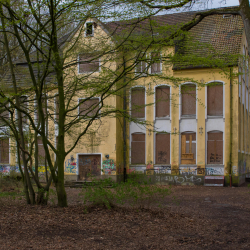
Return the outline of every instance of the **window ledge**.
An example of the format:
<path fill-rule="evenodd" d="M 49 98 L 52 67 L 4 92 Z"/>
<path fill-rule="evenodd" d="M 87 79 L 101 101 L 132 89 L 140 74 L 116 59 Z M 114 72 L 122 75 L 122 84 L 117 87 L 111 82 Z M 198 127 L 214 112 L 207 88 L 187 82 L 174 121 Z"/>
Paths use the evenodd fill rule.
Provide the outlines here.
<path fill-rule="evenodd" d="M 170 120 L 170 117 L 155 117 L 155 120 Z"/>
<path fill-rule="evenodd" d="M 196 116 L 194 115 L 195 116 L 191 115 L 189 116 L 181 116 L 181 119 L 196 119 Z"/>
<path fill-rule="evenodd" d="M 222 119 L 223 117 L 223 115 L 219 115 L 221 116 L 207 116 L 207 119 L 218 119 L 218 118 Z"/>

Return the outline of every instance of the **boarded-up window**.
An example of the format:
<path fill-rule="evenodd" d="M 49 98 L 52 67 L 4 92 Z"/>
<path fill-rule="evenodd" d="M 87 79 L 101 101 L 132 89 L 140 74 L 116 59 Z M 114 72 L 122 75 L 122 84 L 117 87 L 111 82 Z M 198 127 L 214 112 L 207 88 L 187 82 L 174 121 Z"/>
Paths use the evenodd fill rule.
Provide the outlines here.
<path fill-rule="evenodd" d="M 42 138 L 40 137 L 37 138 L 38 148 L 38 164 L 43 166 L 44 164 L 45 166 L 45 152 L 42 140 Z"/>
<path fill-rule="evenodd" d="M 196 133 L 190 132 L 186 132 L 181 134 L 181 164 L 196 164 Z"/>
<path fill-rule="evenodd" d="M 97 56 L 89 54 L 80 54 L 79 57 L 79 61 L 78 65 L 79 69 L 79 73 L 87 73 L 98 72 L 99 70 L 100 63 L 99 62 L 99 58 Z"/>
<path fill-rule="evenodd" d="M 223 164 L 223 132 L 208 132 L 207 147 L 207 164 Z"/>
<path fill-rule="evenodd" d="M 131 164 L 145 164 L 145 134 L 143 133 L 134 133 L 132 134 L 131 151 Z"/>
<path fill-rule="evenodd" d="M 56 96 L 55 99 L 55 121 L 58 122 L 59 120 L 59 96 Z"/>
<path fill-rule="evenodd" d="M 20 99 L 20 105 L 23 110 L 27 112 L 28 110 L 28 97 L 26 96 L 21 96 Z M 23 113 L 21 113 L 22 119 L 23 126 L 24 125 L 28 123 L 28 117 Z"/>
<path fill-rule="evenodd" d="M 214 84 L 214 83 L 212 84 L 207 86 L 207 115 L 210 116 L 222 116 L 223 114 L 223 85 L 221 84 Z"/>
<path fill-rule="evenodd" d="M 186 84 L 181 86 L 181 94 L 182 112 L 182 116 L 195 116 L 196 114 L 196 85 L 192 84 Z"/>
<path fill-rule="evenodd" d="M 165 86 L 161 86 L 156 88 L 156 106 L 155 104 L 156 110 L 156 117 L 169 117 L 170 115 L 170 87 Z"/>
<path fill-rule="evenodd" d="M 145 89 L 143 88 L 132 88 L 131 93 L 131 114 L 132 118 L 145 118 Z"/>
<path fill-rule="evenodd" d="M 151 67 L 151 71 L 152 75 L 154 73 L 160 73 L 161 71 L 161 57 L 160 53 L 151 53 L 151 59 L 153 63 L 152 63 Z"/>
<path fill-rule="evenodd" d="M 0 163 L 8 164 L 9 162 L 9 138 L 1 138 L 0 141 Z"/>
<path fill-rule="evenodd" d="M 80 99 L 79 102 L 80 103 L 79 108 L 79 116 L 86 116 L 86 118 L 91 118 L 97 115 L 98 115 L 99 103 L 99 98 L 93 98 L 86 100 L 84 99 Z"/>
<path fill-rule="evenodd" d="M 156 150 L 155 163 L 158 164 L 170 164 L 170 134 L 167 134 L 159 133 L 157 134 L 156 135 L 156 140 L 155 138 L 156 146 Z"/>
<path fill-rule="evenodd" d="M 4 110 L 4 111 L 0 113 L 0 118 L 1 116 L 0 121 L 0 126 L 6 126 L 6 123 L 3 121 L 6 120 L 9 118 L 9 112 L 6 110 Z"/>

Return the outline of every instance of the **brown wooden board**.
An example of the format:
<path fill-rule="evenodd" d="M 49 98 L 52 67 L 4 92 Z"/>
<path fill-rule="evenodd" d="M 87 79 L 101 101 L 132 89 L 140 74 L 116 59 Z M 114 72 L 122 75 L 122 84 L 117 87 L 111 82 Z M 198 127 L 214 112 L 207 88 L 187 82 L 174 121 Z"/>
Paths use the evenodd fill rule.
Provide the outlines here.
<path fill-rule="evenodd" d="M 83 54 L 79 55 L 79 73 L 85 73 L 99 71 L 99 59 L 94 59 L 93 54 L 92 56 L 89 54 Z"/>
<path fill-rule="evenodd" d="M 92 177 L 96 177 L 101 175 L 101 155 L 90 154 L 88 155 L 79 155 L 79 163 L 78 161 L 79 170 L 78 168 L 79 178 L 80 180 L 84 180 L 88 179 Z"/>
<path fill-rule="evenodd" d="M 79 110 L 79 115 L 85 116 L 86 115 L 87 117 L 91 117 L 95 116 L 99 108 L 98 104 L 99 102 L 99 98 L 92 98 L 88 100 L 81 99 L 80 101 Z"/>
<path fill-rule="evenodd" d="M 158 164 L 170 164 L 170 134 L 165 134 L 159 133 L 157 134 L 156 135 L 156 148 L 155 152 L 156 154 L 155 159 L 155 163 Z"/>
<path fill-rule="evenodd" d="M 0 157 L 0 163 L 9 163 L 9 138 L 2 138 L 4 139 L 0 139 L 0 151 L 1 149 L 0 154 L 1 152 Z"/>
<path fill-rule="evenodd" d="M 186 85 L 182 85 L 181 90 L 181 95 L 182 111 L 181 115 L 195 115 L 196 113 L 196 85 L 192 84 L 184 84 Z"/>
<path fill-rule="evenodd" d="M 208 132 L 207 149 L 207 164 L 223 164 L 223 132 Z"/>
<path fill-rule="evenodd" d="M 156 117 L 169 117 L 170 113 L 170 87 L 164 86 L 160 86 L 156 88 L 156 106 L 155 104 L 156 112 Z"/>
<path fill-rule="evenodd" d="M 143 88 L 132 88 L 131 93 L 131 114 L 132 118 L 145 118 L 145 89 Z"/>
<path fill-rule="evenodd" d="M 221 84 L 219 85 L 208 85 L 207 88 L 207 115 L 210 116 L 222 116 L 223 114 L 223 85 Z"/>
<path fill-rule="evenodd" d="M 134 133 L 133 135 L 132 133 L 131 151 L 131 164 L 145 164 L 145 134 L 141 133 Z"/>
<path fill-rule="evenodd" d="M 45 152 L 42 140 L 42 138 L 40 137 L 37 138 L 38 148 L 38 163 L 40 166 L 44 166 L 45 164 Z"/>
<path fill-rule="evenodd" d="M 160 73 L 161 71 L 161 64 L 160 57 L 160 53 L 151 53 L 151 59 L 155 61 L 156 62 L 152 63 L 151 67 L 151 71 L 152 75 L 154 73 Z"/>
<path fill-rule="evenodd" d="M 204 181 L 204 186 L 224 186 L 224 176 L 205 176 Z"/>

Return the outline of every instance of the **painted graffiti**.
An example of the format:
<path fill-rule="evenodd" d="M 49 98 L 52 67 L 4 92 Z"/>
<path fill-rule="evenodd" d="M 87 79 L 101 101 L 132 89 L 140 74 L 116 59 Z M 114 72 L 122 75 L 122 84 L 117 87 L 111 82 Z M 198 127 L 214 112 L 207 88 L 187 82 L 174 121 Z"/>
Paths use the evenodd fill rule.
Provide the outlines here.
<path fill-rule="evenodd" d="M 0 173 L 4 175 L 9 175 L 11 172 L 20 173 L 19 167 L 14 165 L 15 166 L 11 165 L 0 165 Z M 47 171 L 45 171 L 45 166 L 39 166 L 38 168 L 38 172 L 39 174 L 43 174 Z M 32 169 L 35 173 L 35 168 L 33 165 Z M 22 165 L 22 169 L 24 170 L 24 168 Z"/>
<path fill-rule="evenodd" d="M 103 168 L 102 170 L 105 175 L 116 175 L 116 162 L 112 159 L 107 159 L 103 161 L 102 168 Z"/>
<path fill-rule="evenodd" d="M 197 174 L 196 171 L 197 169 L 194 167 L 180 167 L 180 174 L 183 175 L 196 175 Z"/>
<path fill-rule="evenodd" d="M 139 172 L 144 173 L 144 172 L 146 169 L 146 167 L 140 166 L 134 166 L 129 168 L 129 173 L 134 173 Z"/>
<path fill-rule="evenodd" d="M 169 166 L 159 166 L 158 168 L 158 166 L 154 168 L 155 173 L 162 174 L 171 174 L 171 167 Z"/>
<path fill-rule="evenodd" d="M 232 171 L 234 175 L 238 175 L 237 166 L 233 166 Z"/>
<path fill-rule="evenodd" d="M 74 157 L 73 156 L 72 154 L 70 158 L 71 159 L 66 160 L 65 165 L 65 172 L 68 173 L 77 174 L 77 163 Z"/>
<path fill-rule="evenodd" d="M 224 175 L 224 167 L 206 167 L 206 175 Z"/>
<path fill-rule="evenodd" d="M 180 185 L 188 185 L 201 184 L 202 182 L 202 178 L 198 177 L 194 175 L 176 176 L 167 175 L 165 176 L 156 176 L 156 180 L 159 182 L 165 182 L 172 183 Z"/>

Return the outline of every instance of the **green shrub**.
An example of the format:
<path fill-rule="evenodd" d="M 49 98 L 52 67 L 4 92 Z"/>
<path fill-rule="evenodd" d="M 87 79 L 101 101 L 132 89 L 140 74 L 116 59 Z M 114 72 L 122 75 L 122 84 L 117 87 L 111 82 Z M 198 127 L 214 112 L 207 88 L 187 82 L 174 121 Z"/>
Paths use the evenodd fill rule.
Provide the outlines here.
<path fill-rule="evenodd" d="M 85 205 L 104 206 L 110 209 L 113 206 L 121 205 L 136 208 L 148 208 L 152 205 L 156 206 L 160 206 L 163 204 L 165 196 L 170 194 L 170 189 L 161 186 L 153 185 L 151 180 L 149 177 L 142 174 L 130 174 L 128 180 L 125 182 L 120 183 L 116 183 L 110 179 L 111 178 L 98 181 L 93 181 L 91 185 L 84 187 L 81 193 Z"/>

